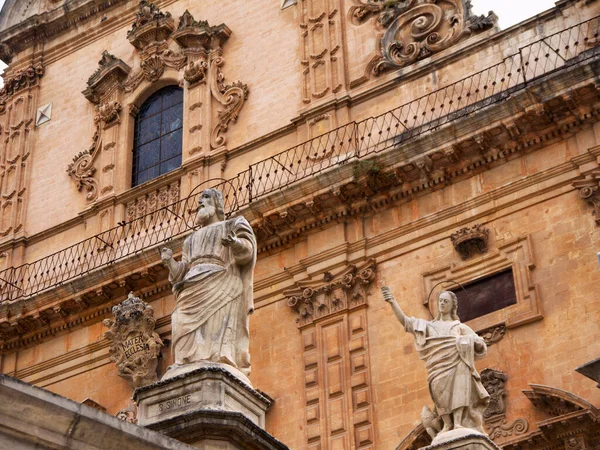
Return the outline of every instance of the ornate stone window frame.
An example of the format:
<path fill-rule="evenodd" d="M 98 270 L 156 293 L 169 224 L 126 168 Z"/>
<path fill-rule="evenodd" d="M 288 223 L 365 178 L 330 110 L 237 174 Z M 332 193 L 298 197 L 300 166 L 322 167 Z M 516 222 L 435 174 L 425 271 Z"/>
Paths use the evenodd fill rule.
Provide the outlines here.
<path fill-rule="evenodd" d="M 524 235 L 517 237 L 497 242 L 495 249 L 490 249 L 486 254 L 458 264 L 450 263 L 442 265 L 422 274 L 423 284 L 423 303 L 434 315 L 434 302 L 428 299 L 428 295 L 436 284 L 445 281 L 453 281 L 464 284 L 510 269 L 513 273 L 517 302 L 518 303 L 474 319 L 468 322 L 469 326 L 481 334 L 488 334 L 493 343 L 502 338 L 506 329 L 514 328 L 543 318 L 540 298 L 537 285 L 534 281 L 534 270 L 536 266 L 530 236 Z"/>
<path fill-rule="evenodd" d="M 124 211 L 134 193 L 147 197 L 162 189 L 151 180 L 139 186 L 131 188 L 133 135 L 136 115 L 143 102 L 155 92 L 169 85 L 178 85 L 184 89 L 182 152 L 182 168 L 154 179 L 171 188 L 177 180 L 177 197 L 186 172 L 190 179 L 198 176 L 194 168 L 205 165 L 202 160 L 219 161 L 227 157 L 227 130 L 236 120 L 248 96 L 248 86 L 240 82 L 227 84 L 222 69 L 225 63 L 223 48 L 232 31 L 224 24 L 212 26 L 205 21 L 197 20 L 186 10 L 177 20 L 148 0 L 141 0 L 132 26 L 126 36 L 137 54 L 131 67 L 117 56 L 105 51 L 83 94 L 94 106 L 95 133 L 90 147 L 76 155 L 66 171 L 76 184 L 77 189 L 84 192 L 88 206 L 81 214 L 95 214 L 98 210 L 104 215 L 100 225 L 101 230 L 111 228 L 117 221 L 132 216 Z M 113 211 L 118 202 L 119 207 Z"/>

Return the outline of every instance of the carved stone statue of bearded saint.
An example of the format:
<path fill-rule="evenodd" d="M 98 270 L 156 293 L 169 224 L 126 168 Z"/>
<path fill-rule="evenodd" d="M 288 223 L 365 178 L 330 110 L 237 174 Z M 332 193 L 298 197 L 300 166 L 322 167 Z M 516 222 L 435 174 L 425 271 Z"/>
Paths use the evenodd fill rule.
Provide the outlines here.
<path fill-rule="evenodd" d="M 174 261 L 171 249 L 162 248 L 161 257 L 169 272 L 169 279 L 172 284 L 176 303 L 172 316 L 172 350 L 174 363 L 162 379 L 169 378 L 212 363 L 225 364 L 225 368 L 250 384 L 246 377 L 250 372 L 248 315 L 253 312 L 253 271 L 256 259 L 256 241 L 252 228 L 246 219 L 242 217 L 224 220 L 223 196 L 217 189 L 207 189 L 201 194 L 197 210 L 196 223 L 202 227 L 184 240 L 181 262 Z"/>
<path fill-rule="evenodd" d="M 472 329 L 460 322 L 457 313 L 457 299 L 455 294 L 449 291 L 440 292 L 438 299 L 438 317 L 430 321 L 406 316 L 399 306 L 389 288 L 383 286 L 382 293 L 384 298 L 391 306 L 394 313 L 407 332 L 413 334 L 419 358 L 425 361 L 427 371 L 430 394 L 435 405 L 434 412 L 425 406 L 422 413 L 423 425 L 436 443 L 457 437 L 461 434 L 476 433 L 485 434 L 482 425 L 482 418 L 489 401 L 489 395 L 481 382 L 480 377 L 474 366 L 474 360 L 486 355 L 486 343 Z"/>

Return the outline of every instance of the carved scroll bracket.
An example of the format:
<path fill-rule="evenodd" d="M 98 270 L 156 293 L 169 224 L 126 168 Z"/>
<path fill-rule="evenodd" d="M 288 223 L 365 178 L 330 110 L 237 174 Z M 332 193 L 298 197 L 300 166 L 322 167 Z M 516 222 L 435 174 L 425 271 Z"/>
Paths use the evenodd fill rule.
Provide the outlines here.
<path fill-rule="evenodd" d="M 600 225 L 600 168 L 599 170 L 595 170 L 584 179 L 574 181 L 572 184 L 573 187 L 579 190 L 580 197 L 588 202 L 594 208 L 593 213 L 595 217 L 596 224 Z"/>
<path fill-rule="evenodd" d="M 505 385 L 508 379 L 508 375 L 504 372 L 498 370 L 486 368 L 481 373 L 481 381 L 487 391 L 490 395 L 490 402 L 483 414 L 486 430 L 492 440 L 525 434 L 529 427 L 529 423 L 524 418 L 519 418 L 509 424 L 506 419 L 506 404 L 504 399 L 506 395 L 506 389 Z"/>
<path fill-rule="evenodd" d="M 102 144 L 98 127 L 93 137 L 93 143 L 89 148 L 81 152 L 73 158 L 66 171 L 71 178 L 75 181 L 78 191 L 84 190 L 87 192 L 86 199 L 91 202 L 97 199 L 99 192 L 98 185 L 98 181 L 95 176 L 96 168 L 95 170 L 94 163 Z"/>
<path fill-rule="evenodd" d="M 310 324 L 317 320 L 345 310 L 353 308 L 367 303 L 367 288 L 375 278 L 376 264 L 374 260 L 369 260 L 359 266 L 352 264 L 348 266 L 340 272 L 334 275 L 328 272 L 325 273 L 322 280 L 299 281 L 296 288 L 283 292 L 288 304 L 298 315 L 297 322 L 300 327 Z"/>
<path fill-rule="evenodd" d="M 213 127 L 211 135 L 211 148 L 218 148 L 226 144 L 226 139 L 223 134 L 228 130 L 228 127 L 231 122 L 235 123 L 249 93 L 247 85 L 239 81 L 229 85 L 224 84 L 225 78 L 220 68 L 224 65 L 225 61 L 218 51 L 211 56 L 210 63 L 211 91 L 213 96 L 224 108 L 218 110 L 218 123 Z"/>
<path fill-rule="evenodd" d="M 446 49 L 472 34 L 492 28 L 497 23 L 497 17 L 492 11 L 486 16 L 476 16 L 472 13 L 470 0 L 444 0 L 435 2 L 429 1 L 425 2 L 414 0 L 405 1 L 399 0 L 382 1 L 378 0 L 354 0 L 355 6 L 350 8 L 349 19 L 356 25 L 364 24 L 373 16 L 377 16 L 377 28 L 384 31 L 380 41 L 378 53 L 368 66 L 376 76 L 387 70 L 401 68 Z"/>

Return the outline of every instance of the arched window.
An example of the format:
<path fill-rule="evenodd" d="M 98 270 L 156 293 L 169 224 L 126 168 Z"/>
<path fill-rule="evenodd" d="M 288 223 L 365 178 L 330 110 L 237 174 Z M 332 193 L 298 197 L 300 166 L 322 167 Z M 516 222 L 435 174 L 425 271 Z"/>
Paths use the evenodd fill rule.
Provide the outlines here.
<path fill-rule="evenodd" d="M 135 123 L 132 174 L 132 187 L 136 186 L 180 167 L 182 155 L 183 96 L 183 90 L 175 86 L 168 86 L 158 91 L 146 100 L 141 107 Z"/>

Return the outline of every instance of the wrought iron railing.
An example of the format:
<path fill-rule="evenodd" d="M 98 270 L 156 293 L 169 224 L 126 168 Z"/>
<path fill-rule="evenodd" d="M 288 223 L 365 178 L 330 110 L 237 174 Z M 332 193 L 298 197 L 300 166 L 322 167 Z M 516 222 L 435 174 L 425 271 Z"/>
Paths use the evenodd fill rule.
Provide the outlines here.
<path fill-rule="evenodd" d="M 258 199 L 298 181 L 352 161 L 391 149 L 419 135 L 505 99 L 515 92 L 525 88 L 534 80 L 598 55 L 600 51 L 599 41 L 600 15 L 526 45 L 494 65 L 375 117 L 349 123 L 252 165 L 229 180 L 215 182 L 212 186 L 221 189 L 224 195 L 228 215 Z M 0 271 L 0 302 L 17 300 L 57 286 L 187 232 L 193 227 L 193 207 L 200 192 L 194 192 L 187 198 L 106 231 L 34 262 Z"/>

